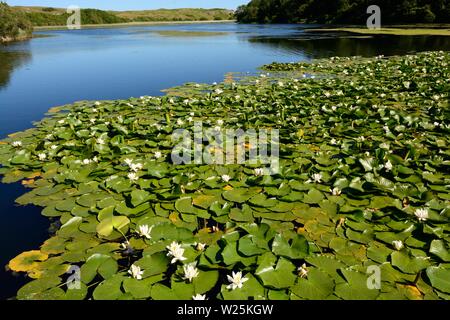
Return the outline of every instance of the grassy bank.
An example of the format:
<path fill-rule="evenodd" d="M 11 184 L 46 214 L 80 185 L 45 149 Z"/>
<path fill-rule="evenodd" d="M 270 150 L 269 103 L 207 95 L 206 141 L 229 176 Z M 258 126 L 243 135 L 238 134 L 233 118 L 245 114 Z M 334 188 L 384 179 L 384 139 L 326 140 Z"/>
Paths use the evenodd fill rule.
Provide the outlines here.
<path fill-rule="evenodd" d="M 93 102 L 84 101 L 55 109 L 32 129 L 14 134 L 0 143 L 0 173 L 6 183 L 20 181 L 31 189 L 16 202 L 44 207 L 42 214 L 54 220 L 56 233 L 39 248 L 19 255 L 8 264 L 12 270 L 25 273 L 34 280 L 19 290 L 17 299 L 187 299 L 198 298 L 221 299 L 449 299 L 450 198 L 448 193 L 450 154 L 450 53 L 434 52 L 387 58 L 331 58 L 308 63 L 274 64 L 264 66 L 264 73 L 218 84 L 188 84 L 171 90 L 169 96 L 132 98 L 125 100 Z M 171 135 L 179 129 L 194 130 L 193 123 L 203 122 L 202 132 L 208 137 L 224 133 L 226 129 L 279 130 L 279 171 L 262 176 L 264 164 L 174 164 L 171 153 L 180 143 Z M 66 290 L 64 273 L 73 265 L 81 266 L 82 282 L 79 290 Z M 370 265 L 380 268 L 382 291 L 367 288 L 367 272 Z M 236 147 L 246 155 L 258 145 L 240 142 Z M 210 155 L 223 156 L 226 150 L 217 145 L 208 151 Z M 239 285 L 229 286 L 232 273 L 240 272 L 245 282 L 232 279 Z"/>
<path fill-rule="evenodd" d="M 227 23 L 234 22 L 231 20 L 218 21 L 216 20 L 209 21 L 171 21 L 149 22 L 129 22 L 125 23 L 103 24 L 92 24 L 82 25 L 82 28 L 114 28 L 119 27 L 140 26 L 163 25 L 191 24 L 216 23 Z M 42 26 L 34 27 L 34 31 L 57 30 L 63 30 L 67 29 L 67 25 L 62 25 L 58 26 Z"/>

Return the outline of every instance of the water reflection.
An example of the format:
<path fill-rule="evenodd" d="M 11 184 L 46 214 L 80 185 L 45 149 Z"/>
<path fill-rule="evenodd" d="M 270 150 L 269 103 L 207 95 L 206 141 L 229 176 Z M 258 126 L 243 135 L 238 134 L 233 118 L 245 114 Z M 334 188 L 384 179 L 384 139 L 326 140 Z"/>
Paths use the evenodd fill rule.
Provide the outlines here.
<path fill-rule="evenodd" d="M 273 49 L 286 52 L 290 54 L 303 54 L 311 58 L 324 58 L 334 56 L 358 56 L 369 57 L 379 55 L 399 55 L 423 51 L 446 50 L 450 50 L 450 37 L 442 36 L 357 36 L 345 37 L 329 34 L 331 35 L 314 38 L 308 36 L 284 38 L 274 37 L 253 37 L 248 39 L 251 44 L 271 47 Z"/>
<path fill-rule="evenodd" d="M 13 51 L 15 52 L 5 51 L 0 51 L 0 88 L 7 86 L 10 80 L 12 74 L 15 69 L 23 65 L 28 62 L 31 58 L 31 53 L 29 52 Z"/>

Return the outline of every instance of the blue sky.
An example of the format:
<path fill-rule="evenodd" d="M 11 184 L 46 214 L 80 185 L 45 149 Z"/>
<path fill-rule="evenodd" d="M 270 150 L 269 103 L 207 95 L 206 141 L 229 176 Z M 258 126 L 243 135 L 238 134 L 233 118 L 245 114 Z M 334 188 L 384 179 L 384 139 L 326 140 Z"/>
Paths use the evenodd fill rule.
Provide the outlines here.
<path fill-rule="evenodd" d="M 83 8 L 95 8 L 108 10 L 128 10 L 147 9 L 170 8 L 227 8 L 234 9 L 238 6 L 249 2 L 249 0 L 9 0 L 11 1 L 5 0 L 10 5 L 33 6 L 66 7 L 72 5 L 76 5 Z"/>

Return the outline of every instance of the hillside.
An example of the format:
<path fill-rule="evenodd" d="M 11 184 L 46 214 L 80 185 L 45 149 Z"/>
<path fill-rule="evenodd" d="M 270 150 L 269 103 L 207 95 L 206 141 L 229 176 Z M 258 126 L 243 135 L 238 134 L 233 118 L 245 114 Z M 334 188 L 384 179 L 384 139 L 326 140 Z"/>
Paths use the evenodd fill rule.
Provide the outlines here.
<path fill-rule="evenodd" d="M 124 18 L 135 22 L 140 21 L 201 21 L 224 20 L 229 20 L 233 19 L 233 11 L 224 9 L 215 9 L 183 8 L 181 9 L 161 9 L 155 10 L 133 11 L 115 12 L 113 13 L 119 17 Z"/>
<path fill-rule="evenodd" d="M 224 20 L 229 20 L 233 19 L 233 11 L 224 9 L 199 9 L 183 8 L 181 9 L 164 9 L 136 11 L 106 11 L 94 9 L 82 9 L 81 16 L 82 24 L 109 24 L 116 23 L 139 22 L 176 21 L 201 21 Z M 35 26 L 58 26 L 65 25 L 69 16 L 64 8 L 36 7 L 28 7 L 18 6 L 13 8 L 17 12 L 23 13 L 31 22 Z"/>

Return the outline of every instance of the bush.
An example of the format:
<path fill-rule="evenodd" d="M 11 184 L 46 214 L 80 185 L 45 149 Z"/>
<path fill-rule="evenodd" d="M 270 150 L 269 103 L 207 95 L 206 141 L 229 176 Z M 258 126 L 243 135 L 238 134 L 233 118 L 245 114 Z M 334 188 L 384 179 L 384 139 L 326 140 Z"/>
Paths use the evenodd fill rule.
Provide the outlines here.
<path fill-rule="evenodd" d="M 24 14 L 13 10 L 4 2 L 0 2 L 0 41 L 15 40 L 30 37 L 32 32 L 32 23 L 28 20 Z"/>

